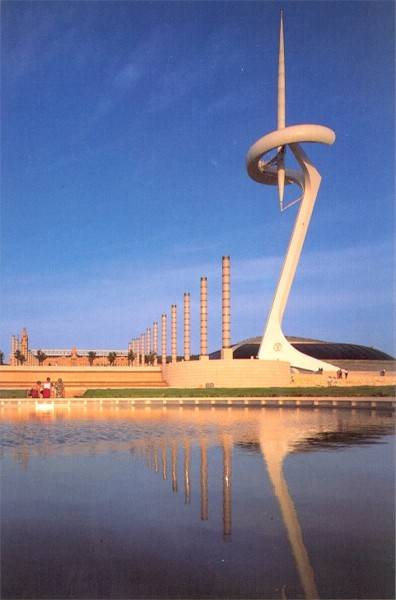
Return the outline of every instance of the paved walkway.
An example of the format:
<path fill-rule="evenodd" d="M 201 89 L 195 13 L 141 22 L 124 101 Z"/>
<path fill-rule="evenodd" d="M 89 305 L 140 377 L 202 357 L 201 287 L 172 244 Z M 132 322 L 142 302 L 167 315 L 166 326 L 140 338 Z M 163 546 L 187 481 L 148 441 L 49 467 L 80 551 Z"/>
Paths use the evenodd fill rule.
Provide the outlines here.
<path fill-rule="evenodd" d="M 191 406 L 214 407 L 219 406 L 234 407 L 257 407 L 263 406 L 273 407 L 330 408 L 377 409 L 396 410 L 396 397 L 303 397 L 262 397 L 252 398 L 218 397 L 214 398 L 206 397 L 198 398 L 194 397 L 178 398 L 100 398 L 78 398 L 50 399 L 50 402 L 45 403 L 41 400 L 37 402 L 30 398 L 14 399 L 0 399 L 0 406 L 45 405 L 51 405 L 51 408 L 75 405 L 100 405 L 161 406 Z"/>

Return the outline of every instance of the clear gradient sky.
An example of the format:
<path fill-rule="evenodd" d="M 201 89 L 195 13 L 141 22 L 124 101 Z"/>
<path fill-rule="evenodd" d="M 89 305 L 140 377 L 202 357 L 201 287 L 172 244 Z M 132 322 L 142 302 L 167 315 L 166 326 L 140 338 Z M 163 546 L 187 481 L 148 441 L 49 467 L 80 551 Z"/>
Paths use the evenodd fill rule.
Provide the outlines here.
<path fill-rule="evenodd" d="M 392 295 L 394 214 L 395 54 L 394 2 L 36 2 L 2 2 L 2 215 L 1 347 L 8 355 L 11 335 L 26 325 L 32 347 L 124 348 L 174 303 L 178 304 L 181 335 L 183 291 L 192 292 L 192 351 L 199 350 L 199 277 L 208 275 L 210 320 L 209 351 L 220 348 L 221 255 L 232 256 L 232 340 L 262 334 L 297 207 L 279 214 L 276 189 L 254 183 L 246 174 L 245 155 L 253 141 L 276 127 L 276 84 L 279 8 L 285 9 L 286 59 L 286 124 L 317 123 L 333 127 L 338 137 L 333 147 L 310 145 L 304 147 L 321 172 L 323 180 L 284 321 L 285 334 L 365 344 L 393 353 Z"/>

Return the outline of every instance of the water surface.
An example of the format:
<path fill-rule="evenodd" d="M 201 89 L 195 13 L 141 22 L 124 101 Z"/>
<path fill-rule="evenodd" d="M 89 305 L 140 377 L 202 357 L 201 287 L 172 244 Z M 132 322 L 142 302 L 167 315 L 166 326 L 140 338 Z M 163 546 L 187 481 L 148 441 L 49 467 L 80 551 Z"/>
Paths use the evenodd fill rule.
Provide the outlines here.
<path fill-rule="evenodd" d="M 1 598 L 394 598 L 394 417 L 389 413 L 352 410 L 265 408 L 159 408 L 59 406 L 53 410 L 38 411 L 33 407 L 0 408 L 2 493 L 1 500 Z"/>

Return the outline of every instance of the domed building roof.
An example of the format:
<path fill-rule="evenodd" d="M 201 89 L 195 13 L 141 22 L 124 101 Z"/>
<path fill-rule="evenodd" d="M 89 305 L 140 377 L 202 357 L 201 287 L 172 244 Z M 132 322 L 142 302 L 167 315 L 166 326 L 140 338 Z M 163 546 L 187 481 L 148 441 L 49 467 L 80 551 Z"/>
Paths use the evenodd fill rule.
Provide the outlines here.
<path fill-rule="evenodd" d="M 288 341 L 298 350 L 312 357 L 323 360 L 350 360 L 391 361 L 395 359 L 392 356 L 375 348 L 355 344 L 331 342 L 313 339 L 286 336 Z M 257 356 L 262 337 L 253 337 L 239 342 L 232 346 L 234 359 L 246 359 Z M 220 351 L 211 353 L 210 358 L 220 358 Z"/>

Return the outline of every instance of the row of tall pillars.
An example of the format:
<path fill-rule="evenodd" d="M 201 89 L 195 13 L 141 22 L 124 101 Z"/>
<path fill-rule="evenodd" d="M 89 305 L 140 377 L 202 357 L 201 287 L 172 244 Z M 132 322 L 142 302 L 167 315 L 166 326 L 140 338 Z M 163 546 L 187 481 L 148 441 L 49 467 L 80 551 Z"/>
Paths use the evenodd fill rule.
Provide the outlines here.
<path fill-rule="evenodd" d="M 172 363 L 177 361 L 177 305 L 172 303 L 171 308 L 171 357 Z"/>
<path fill-rule="evenodd" d="M 207 277 L 201 277 L 200 284 L 200 359 L 204 359 L 208 358 L 207 335 Z"/>
<path fill-rule="evenodd" d="M 184 295 L 184 360 L 189 362 L 190 358 L 190 353 L 191 351 L 190 346 L 191 342 L 190 323 L 190 293 L 185 292 Z"/>
<path fill-rule="evenodd" d="M 230 279 L 230 256 L 222 256 L 222 359 L 232 358 L 231 337 L 231 302 Z M 207 277 L 202 276 L 200 282 L 200 359 L 208 359 L 208 290 Z M 183 349 L 184 353 L 184 360 L 188 362 L 191 358 L 191 297 L 189 292 L 184 292 L 184 318 L 183 322 L 184 328 L 184 345 Z M 171 358 L 172 362 L 176 362 L 177 358 L 177 304 L 171 304 Z M 154 322 L 152 332 L 153 336 L 151 345 L 151 329 L 147 327 L 145 349 L 142 351 L 148 354 L 152 351 L 157 355 L 158 353 L 158 322 Z M 167 349 L 167 315 L 162 313 L 161 322 L 161 347 L 162 365 L 166 365 Z"/>

